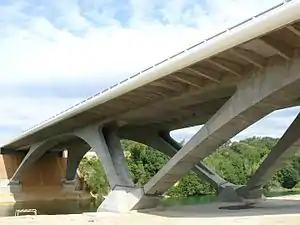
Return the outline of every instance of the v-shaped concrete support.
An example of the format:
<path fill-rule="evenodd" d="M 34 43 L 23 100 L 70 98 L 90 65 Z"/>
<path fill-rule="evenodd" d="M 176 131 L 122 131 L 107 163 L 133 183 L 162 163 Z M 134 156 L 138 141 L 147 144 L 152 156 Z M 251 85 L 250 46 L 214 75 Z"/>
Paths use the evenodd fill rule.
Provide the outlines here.
<path fill-rule="evenodd" d="M 200 161 L 215 151 L 221 145 L 244 129 L 273 111 L 289 104 L 300 97 L 299 88 L 300 90 L 300 58 L 296 58 L 290 61 L 281 61 L 271 62 L 266 68 L 255 73 L 248 79 L 242 82 L 238 85 L 237 90 L 234 94 L 216 113 L 166 164 L 144 187 L 145 194 L 159 195 L 165 192 L 171 187 Z"/>
<path fill-rule="evenodd" d="M 156 129 L 152 127 L 131 127 L 127 129 L 120 130 L 120 134 L 123 138 L 136 141 L 142 143 L 160 151 L 170 157 L 172 157 L 183 147 L 170 136 L 169 132 L 160 132 Z M 218 191 L 220 191 L 224 188 L 228 186 L 233 185 L 221 177 L 209 168 L 202 162 L 200 162 L 192 169 L 200 178 L 204 180 L 210 184 Z"/>

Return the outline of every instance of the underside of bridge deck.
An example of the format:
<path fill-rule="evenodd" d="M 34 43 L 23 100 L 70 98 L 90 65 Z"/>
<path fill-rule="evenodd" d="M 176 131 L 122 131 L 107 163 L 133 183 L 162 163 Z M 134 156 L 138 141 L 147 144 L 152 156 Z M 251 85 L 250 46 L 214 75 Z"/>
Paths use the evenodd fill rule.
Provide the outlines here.
<path fill-rule="evenodd" d="M 251 19 L 231 28 L 181 52 L 160 63 L 140 73 L 149 73 L 149 82 L 99 104 L 45 127 L 37 132 L 30 132 L 24 137 L 17 139 L 3 147 L 18 150 L 29 149 L 31 145 L 61 134 L 84 127 L 88 124 L 99 123 L 104 125 L 113 121 L 121 127 L 132 126 L 154 126 L 159 130 L 171 130 L 206 123 L 235 92 L 238 84 L 245 80 L 249 79 L 255 74 L 259 74 L 270 62 L 280 59 L 289 61 L 299 54 L 300 42 L 300 22 L 294 19 L 286 19 L 287 23 L 282 23 L 281 27 L 268 31 L 270 25 L 256 26 L 257 17 L 252 17 Z M 251 32 L 260 29 L 261 34 L 252 38 L 253 34 L 248 33 L 237 43 L 233 35 L 253 25 L 253 31 L 249 28 Z M 188 64 L 182 63 L 179 58 L 186 54 L 192 55 L 196 53 L 200 59 Z M 161 67 L 166 76 L 150 81 L 150 77 Z M 277 7 L 295 8 L 299 7 L 296 1 L 291 1 Z M 215 52 L 214 42 L 225 46 L 222 51 Z M 165 71 L 163 66 L 174 59 L 171 69 Z M 200 58 L 202 54 L 211 54 L 210 58 Z M 259 16 L 262 21 L 267 19 L 262 12 Z M 199 48 L 203 46 L 201 51 L 193 53 L 194 48 Z M 140 75 L 133 75 L 132 79 L 138 78 Z M 280 17 L 287 17 L 291 15 L 285 14 Z M 127 82 L 120 82 L 121 86 Z M 94 96 L 100 97 L 101 93 Z M 106 90 L 101 94 L 107 94 Z M 90 101 L 86 100 L 82 104 Z"/>

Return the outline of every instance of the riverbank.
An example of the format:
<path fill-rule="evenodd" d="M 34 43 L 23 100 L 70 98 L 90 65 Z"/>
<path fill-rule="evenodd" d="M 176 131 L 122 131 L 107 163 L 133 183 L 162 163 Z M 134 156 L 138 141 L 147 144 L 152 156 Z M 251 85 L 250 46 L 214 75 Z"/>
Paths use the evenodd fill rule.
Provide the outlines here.
<path fill-rule="evenodd" d="M 269 198 L 261 203 L 252 208 L 239 208 L 233 207 L 227 204 L 213 203 L 198 205 L 179 206 L 169 207 L 161 207 L 154 209 L 121 214 L 107 213 L 89 213 L 66 215 L 57 215 L 53 216 L 45 215 L 34 216 L 14 217 L 6 217 L 0 218 L 0 223 L 7 224 L 7 225 L 14 224 L 18 225 L 51 224 L 79 225 L 80 224 L 100 224 L 115 225 L 119 224 L 138 225 L 143 224 L 147 225 L 158 224 L 172 224 L 176 225 L 195 224 L 206 224 L 213 225 L 228 224 L 232 225 L 239 224 L 247 225 L 262 224 L 266 225 L 277 224 L 286 224 L 293 225 L 299 224 L 300 218 L 300 195 L 294 195 L 292 196 L 286 196 Z"/>
<path fill-rule="evenodd" d="M 43 201 L 64 200 L 91 200 L 92 196 L 88 193 L 85 191 L 64 192 L 57 192 L 49 190 L 48 192 L 44 190 L 42 192 L 38 192 L 38 191 L 34 192 L 14 193 L 16 194 L 8 193 L 1 193 L 0 196 L 0 204 L 7 203 L 32 202 L 33 201 Z"/>

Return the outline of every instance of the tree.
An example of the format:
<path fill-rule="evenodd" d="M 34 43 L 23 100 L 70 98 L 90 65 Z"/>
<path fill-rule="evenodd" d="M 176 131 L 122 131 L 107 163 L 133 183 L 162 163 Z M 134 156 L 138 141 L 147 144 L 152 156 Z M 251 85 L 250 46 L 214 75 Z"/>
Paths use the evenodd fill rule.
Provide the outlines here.
<path fill-rule="evenodd" d="M 235 142 L 228 141 L 218 149 L 215 153 L 204 159 L 204 163 L 231 183 L 245 185 L 249 179 L 256 171 L 278 141 L 277 139 L 266 137 L 262 138 L 258 137 L 255 137 Z M 136 186 L 140 187 L 147 183 L 165 164 L 169 159 L 169 157 L 158 151 L 143 144 L 123 139 L 122 144 L 130 173 L 133 181 Z M 93 157 L 92 159 L 84 159 L 80 164 L 80 170 L 84 176 L 85 182 L 88 188 L 92 193 L 96 193 L 100 195 L 105 195 L 109 190 L 109 186 L 104 172 L 98 159 Z M 166 194 L 170 196 L 181 197 L 197 196 L 214 193 L 213 188 L 198 177 L 194 172 L 190 172 L 174 185 Z M 264 187 L 269 190 L 280 187 L 291 189 L 298 183 L 300 170 L 300 155 L 295 155 L 288 160 L 282 169 L 275 174 L 272 178 Z"/>
<path fill-rule="evenodd" d="M 298 171 L 296 171 L 294 167 L 291 164 L 281 169 L 279 175 L 280 173 L 280 181 L 281 185 L 283 188 L 292 189 L 294 187 L 295 187 L 299 180 L 299 175 Z"/>
<path fill-rule="evenodd" d="M 200 179 L 194 172 L 190 172 L 189 174 L 185 176 L 168 191 L 167 194 L 168 196 L 177 197 L 182 197 L 199 196 L 204 195 L 211 194 L 215 192 L 211 186 Z"/>
<path fill-rule="evenodd" d="M 127 140 L 123 140 L 122 144 L 125 151 L 125 154 L 132 179 L 136 186 L 142 186 L 162 168 L 164 164 L 168 161 L 168 157 L 162 153 L 158 151 L 143 144 Z"/>
<path fill-rule="evenodd" d="M 89 159 L 87 158 L 83 158 L 80 163 L 79 168 L 79 170 L 82 175 L 88 191 L 93 195 L 98 196 L 96 197 L 103 200 L 103 196 L 108 194 L 110 188 L 107 180 L 106 175 L 100 162 L 98 158 L 97 157 L 93 157 Z"/>

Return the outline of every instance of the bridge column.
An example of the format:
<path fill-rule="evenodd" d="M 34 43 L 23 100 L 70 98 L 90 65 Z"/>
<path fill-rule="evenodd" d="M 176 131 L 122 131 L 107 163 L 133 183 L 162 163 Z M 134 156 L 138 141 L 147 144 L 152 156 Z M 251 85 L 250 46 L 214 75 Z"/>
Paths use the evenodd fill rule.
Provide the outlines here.
<path fill-rule="evenodd" d="M 75 191 L 76 183 L 76 179 L 75 179 L 77 171 L 77 169 L 79 165 L 81 160 L 84 156 L 89 150 L 90 148 L 86 144 L 82 143 L 74 143 L 71 145 L 65 146 L 68 151 L 67 163 L 66 174 L 65 178 L 63 181 L 63 186 L 66 192 L 67 191 Z"/>
<path fill-rule="evenodd" d="M 104 211 L 125 212 L 133 209 L 136 204 L 144 193 L 142 188 L 135 188 L 128 169 L 125 157 L 121 145 L 120 140 L 117 134 L 117 127 L 111 127 L 100 129 L 96 126 L 92 126 L 80 131 L 76 132 L 76 135 L 81 137 L 93 148 L 100 159 L 107 176 L 107 178 L 111 188 L 111 191 L 107 197 L 98 208 L 98 211 Z M 149 198 L 146 204 L 151 204 L 152 200 Z M 153 201 L 157 202 L 157 197 Z"/>
<path fill-rule="evenodd" d="M 273 111 L 295 102 L 299 98 L 300 78 L 300 57 L 289 61 L 279 60 L 272 61 L 263 69 L 253 72 L 253 74 L 249 74 L 249 78 L 239 83 L 236 91 L 233 95 L 207 122 L 186 144 L 182 147 L 144 187 L 145 194 L 160 195 L 164 193 L 193 168 L 197 164 L 206 157 L 213 153 L 217 148 L 244 129 Z"/>
<path fill-rule="evenodd" d="M 160 151 L 170 157 L 172 157 L 181 149 L 181 145 L 170 136 L 169 132 L 159 132 L 156 128 L 152 129 L 151 127 L 134 128 L 128 129 L 121 131 L 121 136 L 124 138 L 136 141 L 147 145 L 151 147 Z M 229 186 L 235 186 L 224 179 L 217 174 L 208 167 L 202 162 L 199 162 L 192 170 L 202 179 L 209 183 L 213 188 L 219 192 L 225 188 Z"/>
<path fill-rule="evenodd" d="M 246 201 L 255 202 L 256 200 L 261 198 L 263 185 L 265 185 L 268 180 L 270 180 L 273 174 L 282 167 L 285 161 L 300 149 L 300 115 L 299 113 L 295 119 L 286 131 L 282 137 L 274 147 L 266 158 L 261 165 L 247 183 L 246 186 L 237 189 L 237 194 L 242 197 Z"/>

